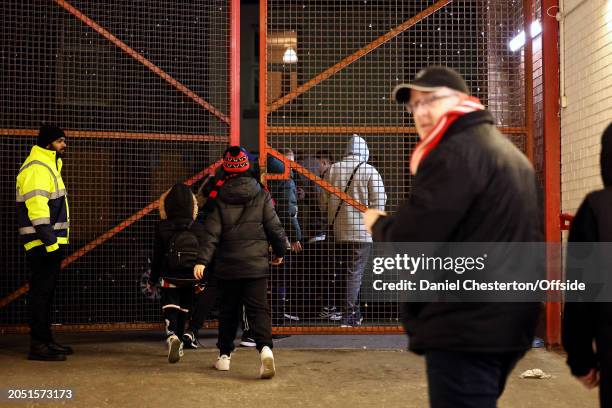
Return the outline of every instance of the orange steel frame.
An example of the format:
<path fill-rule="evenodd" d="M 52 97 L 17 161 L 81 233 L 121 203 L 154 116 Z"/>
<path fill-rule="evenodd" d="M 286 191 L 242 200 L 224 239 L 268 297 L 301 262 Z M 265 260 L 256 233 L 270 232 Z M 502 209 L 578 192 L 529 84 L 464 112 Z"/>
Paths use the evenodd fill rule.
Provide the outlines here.
<path fill-rule="evenodd" d="M 268 133 L 280 134 L 303 133 L 319 134 L 342 133 L 379 134 L 416 134 L 415 128 L 409 127 L 325 126 L 267 126 L 267 115 L 274 111 L 401 33 L 446 5 L 453 0 L 441 0 L 339 62 L 268 106 L 267 101 L 267 0 L 260 0 L 260 56 L 259 69 L 260 75 L 259 98 L 261 102 L 259 116 L 259 163 L 262 170 L 262 182 L 273 179 L 287 178 L 291 168 L 317 183 L 323 188 L 363 212 L 366 207 L 315 175 L 295 162 L 289 160 L 266 143 Z M 64 0 L 53 0 L 58 4 L 181 92 L 229 126 L 229 137 L 202 135 L 86 131 L 70 130 L 66 133 L 73 137 L 112 139 L 136 139 L 221 142 L 227 140 L 231 146 L 240 144 L 239 114 L 240 110 L 240 0 L 231 0 L 230 31 L 230 60 L 229 67 L 230 89 L 230 111 L 229 117 L 200 97 Z M 546 238 L 550 242 L 560 242 L 560 125 L 558 115 L 558 22 L 543 12 L 544 117 Z M 531 40 L 528 35 L 525 49 L 526 113 L 526 127 L 501 128 L 504 134 L 526 134 L 526 156 L 533 159 L 533 105 Z M 159 206 L 158 199 L 66 258 L 62 264 L 64 268 Z M 375 326 L 355 328 L 321 327 L 291 327 L 275 328 L 274 333 L 323 333 L 327 334 L 352 333 L 398 333 L 403 331 L 399 326 Z M 56 328 L 65 331 L 156 330 L 162 325 L 154 323 L 118 323 L 116 324 L 68 325 Z M 547 344 L 560 345 L 560 326 L 561 304 L 548 302 L 546 306 L 547 328 Z M 278 175 L 266 174 L 266 159 L 269 154 L 285 162 L 285 173 Z M 217 162 L 185 181 L 188 186 L 214 172 L 221 162 Z M 36 136 L 36 129 L 0 129 L 0 135 Z M 524 0 L 523 5 L 525 32 L 528 32 L 533 13 L 532 1 Z M 0 309 L 28 291 L 27 283 L 0 301 Z M 560 276 L 560 261 L 549 257 L 548 272 L 550 278 Z M 0 332 L 22 332 L 26 330 L 25 326 L 0 327 Z M 543 0 L 542 9 L 558 6 L 558 0 Z"/>
<path fill-rule="evenodd" d="M 274 327 L 272 331 L 275 334 L 365 334 L 398 334 L 404 331 L 398 326 L 363 326 L 352 328 L 330 327 Z M 85 324 L 59 325 L 52 328 L 56 332 L 98 332 L 123 331 L 162 330 L 165 326 L 160 323 L 104 323 L 100 324 Z M 0 334 L 13 334 L 15 333 L 24 334 L 29 332 L 29 327 L 25 325 L 0 327 Z M 218 328 L 218 322 L 206 322 L 204 328 L 211 329 Z"/>
<path fill-rule="evenodd" d="M 530 162 L 533 164 L 534 156 L 533 129 L 534 120 L 533 79 L 533 44 L 531 35 L 525 35 L 526 41 L 524 51 L 525 99 L 525 112 L 526 134 L 525 153 Z M 530 33 L 534 10 L 533 9 L 533 0 L 523 0 L 523 10 L 524 24 L 523 29 L 524 33 Z"/>
<path fill-rule="evenodd" d="M 240 145 L 239 117 L 240 109 L 240 74 L 239 70 L 240 52 L 240 40 L 239 36 L 240 18 L 240 5 L 239 0 L 231 0 L 230 29 L 230 61 L 229 65 L 230 113 L 229 117 L 206 101 L 137 52 L 65 0 L 52 0 L 57 4 L 104 37 L 131 57 L 145 66 L 165 80 L 172 86 L 229 126 L 228 136 L 119 132 L 111 132 L 68 130 L 67 135 L 73 137 L 107 139 L 139 139 L 152 140 L 214 142 L 227 142 L 231 145 Z M 158 207 L 160 202 L 158 198 L 136 213 L 76 251 L 67 257 L 62 263 L 62 269 L 113 237 Z M 104 330 L 148 328 L 158 328 L 157 324 L 97 324 L 92 325 L 67 325 L 66 329 L 72 331 L 80 331 L 85 330 L 89 327 L 93 330 Z M 214 173 L 221 163 L 219 160 L 183 182 L 187 185 L 191 185 L 208 175 Z M 24 294 L 30 289 L 27 283 L 0 300 L 0 309 L 6 306 Z M 37 136 L 37 130 L 31 129 L 11 129 L 1 128 L 0 135 L 23 136 Z M 20 331 L 23 326 L 1 327 L 0 332 Z"/>
<path fill-rule="evenodd" d="M 557 243 L 561 241 L 561 179 L 560 175 L 561 167 L 561 146 L 559 92 L 559 24 L 555 17 L 543 11 L 542 16 L 542 39 L 543 51 L 542 56 L 544 92 L 544 172 L 545 194 L 545 238 L 547 242 Z M 561 346 L 561 302 L 547 302 L 546 307 L 546 339 L 549 347 Z M 562 279 L 562 265 L 560 256 L 549 251 L 547 258 L 547 279 Z M 558 9 L 558 0 L 542 0 L 542 10 Z"/>
<path fill-rule="evenodd" d="M 335 134 L 349 133 L 372 134 L 416 134 L 414 127 L 320 126 L 267 126 L 268 115 L 298 97 L 302 94 L 416 24 L 452 1 L 448 0 L 439 1 L 354 53 L 348 56 L 289 93 L 267 105 L 267 0 L 260 0 L 260 17 L 259 70 L 260 74 L 259 97 L 260 102 L 259 121 L 259 144 L 260 154 L 259 161 L 263 183 L 276 179 L 287 179 L 290 167 L 315 182 L 327 191 L 363 212 L 368 208 L 310 172 L 295 162 L 288 159 L 268 145 L 267 138 L 268 134 Z M 544 101 L 545 129 L 544 133 L 545 155 L 544 159 L 546 200 L 546 241 L 559 243 L 561 227 L 559 219 L 560 209 L 560 128 L 558 116 L 558 40 L 558 24 L 551 16 L 543 16 L 544 82 L 545 92 Z M 531 35 L 526 36 L 524 67 L 525 83 L 525 127 L 513 127 L 499 128 L 503 134 L 526 134 L 525 154 L 532 163 L 534 158 L 533 56 Z M 546 302 L 547 344 L 554 347 L 560 344 L 560 303 Z M 285 170 L 284 174 L 266 174 L 266 164 L 268 154 L 283 161 Z M 523 0 L 524 30 L 529 33 L 534 12 L 532 0 Z M 547 265 L 549 279 L 558 278 L 561 274 L 560 260 L 549 255 Z M 383 333 L 390 329 L 401 331 L 400 327 L 389 327 L 381 326 L 368 328 L 375 332 Z M 542 9 L 547 10 L 553 6 L 558 6 L 558 0 L 543 0 Z M 311 327 L 307 329 L 322 333 L 329 331 L 325 327 Z M 291 332 L 300 332 L 303 328 L 292 328 Z"/>
<path fill-rule="evenodd" d="M 265 184 L 269 180 L 288 178 L 290 167 L 316 183 L 330 193 L 335 195 L 360 211 L 364 213 L 367 207 L 295 162 L 288 159 L 268 145 L 267 136 L 269 132 L 288 133 L 327 133 L 334 130 L 341 134 L 349 131 L 357 133 L 415 133 L 414 128 L 341 126 L 332 128 L 325 126 L 303 127 L 267 127 L 267 115 L 293 100 L 297 97 L 392 39 L 448 4 L 452 0 L 441 0 L 406 21 L 319 74 L 293 91 L 268 105 L 267 92 L 267 0 L 260 0 L 260 17 L 259 70 L 260 74 L 259 95 L 260 106 L 259 115 L 259 148 L 260 152 L 259 161 L 261 172 L 261 181 Z M 345 329 L 341 328 L 319 327 L 304 327 L 282 328 L 282 331 L 296 334 L 313 332 L 330 334 L 343 333 L 397 333 L 402 331 L 401 326 L 369 326 L 371 327 Z M 267 158 L 268 154 L 277 158 L 285 164 L 283 174 L 268 175 L 266 171 Z"/>
<path fill-rule="evenodd" d="M 151 62 L 139 53 L 130 47 L 73 6 L 65 0 L 53 0 L 60 6 L 73 15 L 78 19 L 96 31 L 131 57 L 142 64 L 165 80 L 171 85 L 208 111 L 227 124 L 231 123 L 229 118 L 215 107 L 197 95 L 192 91 Z M 232 0 L 233 4 L 237 0 Z"/>
<path fill-rule="evenodd" d="M 146 133 L 124 132 L 114 131 L 110 132 L 106 131 L 93 131 L 65 130 L 66 135 L 72 138 L 118 139 L 139 140 L 185 141 L 192 142 L 222 142 L 227 141 L 227 137 L 221 136 L 190 134 L 151 133 Z M 0 128 L 0 136 L 25 136 L 36 137 L 38 133 L 38 129 L 16 129 Z"/>

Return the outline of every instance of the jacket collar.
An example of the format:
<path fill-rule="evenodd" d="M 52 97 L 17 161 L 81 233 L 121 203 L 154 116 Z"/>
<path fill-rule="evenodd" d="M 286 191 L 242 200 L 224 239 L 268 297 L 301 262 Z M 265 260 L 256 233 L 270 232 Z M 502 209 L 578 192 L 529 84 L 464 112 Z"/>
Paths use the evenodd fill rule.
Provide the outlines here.
<path fill-rule="evenodd" d="M 37 145 L 33 145 L 32 149 L 30 154 L 33 159 L 38 160 L 47 164 L 53 167 L 54 165 L 59 170 L 61 170 L 62 163 L 61 158 L 58 157 L 56 151 L 46 149 L 41 147 Z"/>
<path fill-rule="evenodd" d="M 462 132 L 469 128 L 482 124 L 489 124 L 494 125 L 495 123 L 494 119 L 490 112 L 486 110 L 481 110 L 473 112 L 464 115 L 459 118 L 447 129 L 444 137 L 442 140 L 446 139 L 451 136 Z"/>

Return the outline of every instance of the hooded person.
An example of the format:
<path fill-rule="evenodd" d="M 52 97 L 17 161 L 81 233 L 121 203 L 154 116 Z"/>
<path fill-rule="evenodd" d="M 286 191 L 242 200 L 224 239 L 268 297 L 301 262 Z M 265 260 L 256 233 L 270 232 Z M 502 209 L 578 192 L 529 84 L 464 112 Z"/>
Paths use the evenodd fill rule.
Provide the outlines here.
<path fill-rule="evenodd" d="M 178 362 L 183 354 L 183 343 L 181 339 L 184 333 L 185 322 L 193 301 L 194 285 L 202 276 L 204 268 L 204 260 L 201 249 L 206 239 L 206 235 L 203 226 L 195 221 L 198 209 L 196 199 L 189 187 L 183 184 L 176 184 L 161 196 L 159 209 L 160 221 L 156 226 L 155 232 L 153 258 L 151 272 L 150 285 L 155 285 L 161 279 L 161 294 L 162 312 L 166 325 L 166 340 L 168 347 L 168 362 L 173 363 Z"/>
<path fill-rule="evenodd" d="M 562 330 L 563 345 L 567 353 L 567 363 L 573 375 L 588 388 L 593 388 L 599 385 L 601 407 L 612 407 L 612 303 L 566 302 L 564 312 Z M 612 242 L 612 218 L 610 210 L 612 201 L 612 122 L 604 131 L 601 144 L 600 167 L 604 188 L 590 193 L 585 197 L 576 214 L 570 229 L 568 241 L 568 254 L 582 249 L 584 245 L 574 245 L 578 243 Z M 571 261 L 568 259 L 568 279 L 572 273 L 570 269 Z M 609 267 L 602 272 L 610 274 Z"/>
<path fill-rule="evenodd" d="M 342 326 L 348 327 L 360 325 L 362 321 L 358 299 L 359 292 L 364 270 L 371 251 L 372 243 L 372 237 L 363 224 L 361 212 L 356 208 L 344 202 L 337 196 L 325 190 L 321 192 L 320 198 L 321 208 L 327 215 L 328 223 L 333 230 L 336 242 L 346 258 L 345 269 L 342 277 L 345 282 L 345 287 L 341 290 L 342 314 Z M 333 164 L 325 175 L 325 180 L 357 201 L 368 207 L 383 211 L 386 203 L 386 195 L 383 181 L 377 169 L 368 163 L 369 151 L 366 141 L 357 134 L 353 134 L 348 141 L 345 156 L 341 161 Z M 328 311 L 334 309 L 336 305 L 330 304 L 326 307 Z M 341 317 L 334 313 L 330 317 Z"/>
<path fill-rule="evenodd" d="M 207 234 L 207 239 L 203 248 L 203 258 L 206 265 L 215 257 L 215 275 L 221 295 L 218 342 L 219 356 L 214 366 L 218 370 L 227 372 L 230 368 L 231 355 L 235 347 L 234 341 L 240 321 L 241 309 L 243 304 L 261 361 L 260 378 L 271 378 L 275 373 L 269 304 L 267 300 L 267 292 L 269 268 L 269 246 L 273 253 L 272 265 L 280 265 L 285 254 L 287 238 L 281 223 L 275 211 L 271 196 L 251 174 L 248 156 L 244 150 L 237 146 L 227 148 L 223 156 L 223 167 L 227 175 L 217 186 L 210 196 L 214 200 L 211 211 L 204 224 Z"/>

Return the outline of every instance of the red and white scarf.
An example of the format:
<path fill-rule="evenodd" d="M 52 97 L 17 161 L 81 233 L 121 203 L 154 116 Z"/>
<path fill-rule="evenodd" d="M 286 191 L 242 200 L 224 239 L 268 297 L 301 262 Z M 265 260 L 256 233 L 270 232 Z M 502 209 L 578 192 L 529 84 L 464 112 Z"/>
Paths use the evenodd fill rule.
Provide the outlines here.
<path fill-rule="evenodd" d="M 478 98 L 474 97 L 470 97 L 443 115 L 438 121 L 431 132 L 423 139 L 418 143 L 413 152 L 410 161 L 410 169 L 412 174 L 415 175 L 422 160 L 438 145 L 445 133 L 452 123 L 465 114 L 485 109 Z"/>

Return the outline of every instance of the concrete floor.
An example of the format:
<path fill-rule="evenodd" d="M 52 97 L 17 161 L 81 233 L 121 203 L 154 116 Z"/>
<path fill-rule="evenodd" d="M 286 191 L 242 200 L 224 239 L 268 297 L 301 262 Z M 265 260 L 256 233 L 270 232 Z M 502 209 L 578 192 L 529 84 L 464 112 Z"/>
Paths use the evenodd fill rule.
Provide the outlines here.
<path fill-rule="evenodd" d="M 213 333 L 206 333 L 205 349 L 187 350 L 179 364 L 167 364 L 164 346 L 158 333 L 137 332 L 121 333 L 59 334 L 58 340 L 74 346 L 76 353 L 65 362 L 51 363 L 26 361 L 27 337 L 22 335 L 0 335 L 0 387 L 4 395 L 0 397 L 0 406 L 130 407 L 290 407 L 427 407 L 427 389 L 422 358 L 403 350 L 406 343 L 404 336 L 295 336 L 277 341 L 275 347 L 277 377 L 267 381 L 257 379 L 259 365 L 258 354 L 253 349 L 240 349 L 233 355 L 231 372 L 217 372 L 211 367 L 217 356 Z M 576 408 L 597 406 L 597 392 L 586 390 L 570 376 L 562 355 L 534 348 L 519 364 L 510 377 L 506 391 L 500 402 L 499 407 Z M 74 390 L 74 399 L 60 402 L 7 402 L 5 398 L 7 388 L 69 388 Z M 528 368 L 540 368 L 554 377 L 547 380 L 526 380 L 518 378 L 520 373 Z"/>

